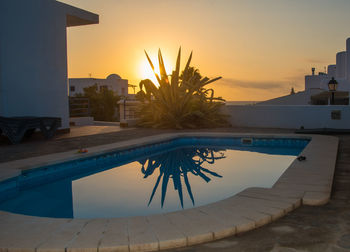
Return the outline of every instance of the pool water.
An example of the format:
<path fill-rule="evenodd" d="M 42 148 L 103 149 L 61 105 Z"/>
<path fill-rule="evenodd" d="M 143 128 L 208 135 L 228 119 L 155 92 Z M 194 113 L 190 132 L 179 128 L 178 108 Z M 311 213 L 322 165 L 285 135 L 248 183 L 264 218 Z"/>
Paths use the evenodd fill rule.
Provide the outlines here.
<path fill-rule="evenodd" d="M 115 164 L 111 160 L 102 167 L 96 160 L 109 159 L 111 155 L 95 159 L 95 168 L 89 166 L 92 159 L 80 161 L 89 169 L 76 174 L 65 176 L 57 172 L 61 169 L 59 165 L 39 170 L 41 175 L 23 174 L 24 178 L 18 178 L 24 185 L 12 196 L 1 201 L 0 206 L 1 210 L 30 215 L 61 218 L 89 218 L 139 216 L 170 212 L 200 206 L 227 198 L 249 187 L 271 187 L 288 167 L 307 144 L 307 140 L 283 140 L 279 142 L 270 140 L 266 143 L 245 145 L 240 141 L 230 145 L 219 146 L 211 144 L 205 140 L 197 142 L 194 146 L 191 141 L 186 144 L 172 143 L 167 143 L 167 148 L 159 147 L 157 151 L 152 154 L 142 155 L 136 149 L 125 152 L 128 158 L 121 158 L 119 154 L 114 154 Z M 57 174 L 52 177 L 52 168 Z M 30 184 L 26 179 L 31 177 L 32 177 Z M 48 174 L 44 176 L 43 170 Z"/>

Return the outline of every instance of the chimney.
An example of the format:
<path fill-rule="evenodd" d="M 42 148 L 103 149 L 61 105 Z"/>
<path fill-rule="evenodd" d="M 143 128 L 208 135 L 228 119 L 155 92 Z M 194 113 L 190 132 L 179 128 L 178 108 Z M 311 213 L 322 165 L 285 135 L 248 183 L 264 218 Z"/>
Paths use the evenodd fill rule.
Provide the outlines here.
<path fill-rule="evenodd" d="M 312 75 L 315 75 L 315 68 L 313 66 L 312 71 Z"/>

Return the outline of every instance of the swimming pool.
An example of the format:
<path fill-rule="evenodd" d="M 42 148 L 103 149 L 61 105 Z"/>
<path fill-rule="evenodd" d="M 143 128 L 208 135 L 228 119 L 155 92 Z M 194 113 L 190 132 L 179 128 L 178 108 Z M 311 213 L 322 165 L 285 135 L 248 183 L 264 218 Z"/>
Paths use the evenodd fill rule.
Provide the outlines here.
<path fill-rule="evenodd" d="M 149 145 L 106 153 L 95 156 L 32 169 L 25 171 L 19 176 L 0 184 L 1 197 L 0 210 L 28 215 L 61 218 L 85 218 L 142 216 L 176 211 L 204 205 L 230 197 L 246 188 L 254 186 L 271 187 L 285 170 L 308 143 L 308 139 L 288 138 L 275 139 L 271 138 L 231 137 L 220 138 L 214 137 L 183 137 Z"/>
<path fill-rule="evenodd" d="M 54 218 L 38 217 L 12 213 L 5 211 L 0 211 L 0 250 L 9 251 L 16 250 L 27 251 L 78 251 L 138 251 L 142 250 L 153 251 L 188 246 L 215 240 L 249 231 L 267 224 L 280 218 L 302 205 L 315 206 L 326 204 L 330 199 L 334 171 L 338 149 L 338 138 L 330 136 L 318 135 L 272 134 L 208 132 L 175 132 L 117 142 L 112 144 L 90 147 L 88 153 L 82 154 L 77 154 L 76 150 L 2 163 L 0 171 L 0 195 L 9 195 L 20 187 L 19 176 L 36 171 L 38 177 L 41 172 L 39 167 L 49 169 L 48 165 L 73 162 L 78 159 L 86 159 L 121 151 L 129 150 L 185 137 L 224 138 L 295 139 L 306 139 L 311 140 L 300 154 L 308 158 L 304 161 L 294 160 L 271 188 L 253 187 L 247 188 L 229 198 L 205 205 L 168 213 L 142 216 L 119 218 Z M 77 166 L 71 165 L 73 171 Z M 54 176 L 59 177 L 60 172 Z M 249 140 L 243 143 L 249 144 Z"/>

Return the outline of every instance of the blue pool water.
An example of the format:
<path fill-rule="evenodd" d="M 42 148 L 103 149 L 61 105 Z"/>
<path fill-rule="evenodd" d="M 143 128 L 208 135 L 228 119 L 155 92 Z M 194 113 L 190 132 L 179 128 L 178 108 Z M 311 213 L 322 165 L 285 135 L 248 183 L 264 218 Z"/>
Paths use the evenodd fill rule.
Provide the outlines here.
<path fill-rule="evenodd" d="M 114 152 L 92 157 L 39 168 L 25 172 L 19 177 L 0 183 L 0 210 L 29 215 L 62 218 L 83 218 L 135 216 L 169 212 L 203 205 L 227 198 L 246 188 L 254 186 L 265 187 L 271 187 L 285 170 L 308 143 L 306 139 L 265 139 L 259 138 L 244 140 L 240 138 L 181 138 L 169 141 L 133 149 Z"/>

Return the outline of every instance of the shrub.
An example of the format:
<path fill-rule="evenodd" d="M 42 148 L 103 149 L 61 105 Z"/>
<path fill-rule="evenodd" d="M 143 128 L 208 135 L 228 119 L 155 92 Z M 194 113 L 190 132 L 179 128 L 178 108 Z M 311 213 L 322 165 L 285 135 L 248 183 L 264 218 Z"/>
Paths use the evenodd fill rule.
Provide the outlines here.
<path fill-rule="evenodd" d="M 101 121 L 116 121 L 117 117 L 115 116 L 116 112 L 116 108 L 118 108 L 118 102 L 120 98 L 113 90 L 103 89 L 97 92 L 97 86 L 96 84 L 90 87 L 84 88 L 84 97 L 89 98 L 90 106 L 90 112 L 92 117 L 93 115 L 94 120 Z"/>
<path fill-rule="evenodd" d="M 190 55 L 186 65 L 180 76 L 180 67 L 181 49 L 180 47 L 176 63 L 176 68 L 172 73 L 170 79 L 166 73 L 162 56 L 160 49 L 158 55 L 160 76 L 154 72 L 156 77 L 159 85 L 158 87 L 149 79 L 142 80 L 140 83 L 140 91 L 137 96 L 141 103 L 138 110 L 139 126 L 159 128 L 174 128 L 178 129 L 189 128 L 204 128 L 226 126 L 228 125 L 227 116 L 220 111 L 225 101 L 220 97 L 214 97 L 214 90 L 205 88 L 205 86 L 221 78 L 219 77 L 212 79 L 201 76 L 198 69 L 189 66 L 192 58 L 192 52 Z M 146 51 L 145 54 L 153 70 L 154 71 L 154 66 Z"/>

